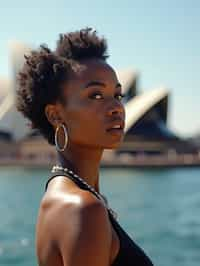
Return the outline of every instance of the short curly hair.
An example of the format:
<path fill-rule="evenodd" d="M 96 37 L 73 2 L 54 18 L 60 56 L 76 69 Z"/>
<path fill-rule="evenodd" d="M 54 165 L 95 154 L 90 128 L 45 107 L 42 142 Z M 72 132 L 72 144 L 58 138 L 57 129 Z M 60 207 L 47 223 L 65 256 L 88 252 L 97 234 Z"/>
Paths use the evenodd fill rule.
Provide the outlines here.
<path fill-rule="evenodd" d="M 98 58 L 106 61 L 107 57 L 107 45 L 106 40 L 102 37 L 98 37 L 96 32 L 90 28 L 86 28 L 79 31 L 70 32 L 66 34 L 60 34 L 60 38 L 57 43 L 56 51 L 52 52 L 46 45 L 41 45 L 38 50 L 33 50 L 29 55 L 25 55 L 25 63 L 18 75 L 18 82 L 16 106 L 18 111 L 22 113 L 24 117 L 31 121 L 31 127 L 40 133 L 51 145 L 55 145 L 54 136 L 54 128 L 48 120 L 45 114 L 45 108 L 46 104 L 55 103 L 58 99 L 62 104 L 66 104 L 62 93 L 62 84 L 67 81 L 68 74 L 70 70 L 75 69 L 74 67 L 77 66 L 82 59 Z"/>

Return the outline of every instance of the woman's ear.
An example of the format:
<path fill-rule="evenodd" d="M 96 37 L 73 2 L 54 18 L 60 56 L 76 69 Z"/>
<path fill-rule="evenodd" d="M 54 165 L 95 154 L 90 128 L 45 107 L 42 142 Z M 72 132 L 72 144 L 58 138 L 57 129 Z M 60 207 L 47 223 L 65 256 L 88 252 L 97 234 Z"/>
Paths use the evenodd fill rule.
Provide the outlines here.
<path fill-rule="evenodd" d="M 61 124 L 62 120 L 60 117 L 59 112 L 55 104 L 47 104 L 45 108 L 45 114 L 50 124 L 51 123 L 55 128 L 60 122 Z"/>

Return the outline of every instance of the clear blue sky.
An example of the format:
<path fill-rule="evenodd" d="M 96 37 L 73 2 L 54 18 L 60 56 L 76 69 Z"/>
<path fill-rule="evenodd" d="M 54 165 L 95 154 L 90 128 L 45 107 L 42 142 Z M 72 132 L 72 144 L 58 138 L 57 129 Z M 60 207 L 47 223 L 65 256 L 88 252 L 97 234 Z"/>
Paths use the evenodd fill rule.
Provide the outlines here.
<path fill-rule="evenodd" d="M 104 35 L 108 41 L 110 57 L 109 62 L 114 68 L 133 68 L 140 72 L 139 86 L 143 92 L 163 85 L 170 89 L 171 95 L 169 106 L 169 127 L 176 131 L 183 136 L 188 136 L 200 130 L 200 73 L 200 1 L 186 1 L 182 0 L 154 1 L 143 0 L 137 1 L 132 0 L 114 1 L 105 0 L 101 1 L 95 0 L 74 1 L 60 0 L 54 1 L 40 0 L 28 1 L 22 0 L 14 1 L 9 0 L 0 2 L 0 76 L 10 77 L 9 53 L 8 44 L 10 40 L 18 40 L 34 46 L 36 46 L 42 43 L 47 43 L 51 48 L 55 48 L 55 42 L 58 38 L 58 34 L 88 26 L 96 28 L 100 35 Z"/>

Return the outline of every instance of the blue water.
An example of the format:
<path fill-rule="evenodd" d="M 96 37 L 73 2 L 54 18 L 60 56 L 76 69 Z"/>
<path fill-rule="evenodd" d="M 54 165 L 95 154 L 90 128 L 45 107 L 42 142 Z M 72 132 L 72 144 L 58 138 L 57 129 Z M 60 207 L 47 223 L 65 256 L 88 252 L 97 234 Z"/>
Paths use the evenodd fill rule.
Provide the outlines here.
<path fill-rule="evenodd" d="M 102 169 L 100 176 L 100 186 L 101 190 L 107 197 L 111 206 L 119 214 L 119 222 L 130 235 L 146 252 L 157 266 L 200 266 L 200 169 L 189 169 L 182 169 L 138 170 L 130 169 Z M 34 235 L 36 219 L 39 205 L 42 196 L 44 192 L 44 185 L 49 173 L 48 170 L 41 170 L 18 168 L 0 168 L 0 260 L 0 265 L 5 266 L 12 265 L 19 266 L 32 266 L 38 265 L 35 254 L 34 241 Z"/>

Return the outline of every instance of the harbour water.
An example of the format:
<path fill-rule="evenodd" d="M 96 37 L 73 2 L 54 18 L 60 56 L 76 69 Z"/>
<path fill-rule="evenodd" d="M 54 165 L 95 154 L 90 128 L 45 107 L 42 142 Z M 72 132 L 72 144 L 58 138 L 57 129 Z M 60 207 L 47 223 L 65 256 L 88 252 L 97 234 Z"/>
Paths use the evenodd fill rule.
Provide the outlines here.
<path fill-rule="evenodd" d="M 165 168 L 167 169 L 147 169 L 143 170 L 125 169 L 101 169 L 100 178 L 100 188 L 102 193 L 106 195 L 110 205 L 119 214 L 119 221 L 121 225 L 129 234 L 137 244 L 141 246 L 150 257 L 156 266 L 200 266 L 200 168 L 174 169 Z M 0 173 L 0 265 L 5 266 L 11 265 L 20 266 L 33 266 L 38 265 L 35 254 L 34 241 L 35 224 L 39 205 L 42 196 L 44 192 L 44 186 L 51 169 L 31 169 L 12 167 L 1 167 Z"/>

